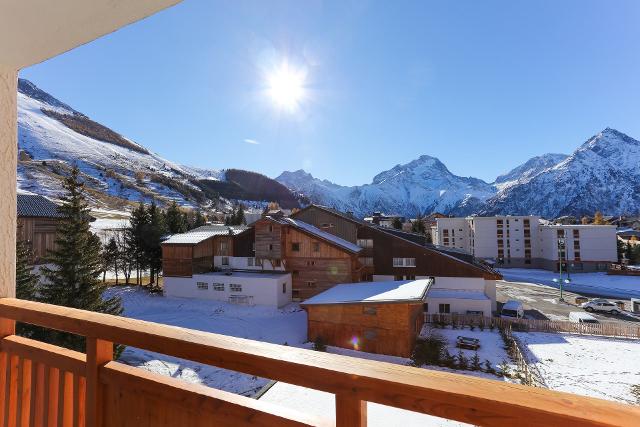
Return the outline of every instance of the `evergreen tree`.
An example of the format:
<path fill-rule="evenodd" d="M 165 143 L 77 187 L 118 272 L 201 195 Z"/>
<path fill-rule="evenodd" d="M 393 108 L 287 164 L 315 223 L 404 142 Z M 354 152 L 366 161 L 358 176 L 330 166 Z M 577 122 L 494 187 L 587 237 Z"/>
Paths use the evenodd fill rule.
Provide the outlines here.
<path fill-rule="evenodd" d="M 38 289 L 39 279 L 37 275 L 33 274 L 30 264 L 31 252 L 24 242 L 18 241 L 16 247 L 16 298 L 26 300 L 36 301 L 38 297 Z M 16 334 L 27 337 L 33 337 L 40 329 L 35 326 L 18 322 L 16 325 Z"/>
<path fill-rule="evenodd" d="M 162 212 L 153 201 L 147 211 L 148 222 L 143 237 L 145 258 L 150 268 L 150 283 L 156 283 L 156 279 L 162 267 L 162 255 L 161 244 L 162 238 L 166 233 L 166 228 Z"/>
<path fill-rule="evenodd" d="M 180 210 L 176 202 L 174 200 L 167 209 L 165 213 L 165 219 L 167 231 L 171 234 L 183 233 L 187 231 L 187 225 L 185 220 L 185 216 Z"/>
<path fill-rule="evenodd" d="M 106 287 L 99 279 L 102 267 L 102 262 L 100 254 L 101 244 L 99 238 L 90 231 L 90 215 L 83 193 L 84 187 L 79 178 L 79 170 L 76 165 L 64 182 L 63 186 L 66 191 L 60 211 L 64 218 L 59 222 L 55 243 L 57 248 L 50 252 L 47 260 L 48 264 L 40 268 L 46 283 L 39 291 L 41 300 L 46 303 L 110 314 L 119 315 L 122 311 L 121 301 L 118 297 L 104 298 Z M 84 351 L 84 337 L 57 331 L 46 332 L 45 340 L 75 350 Z"/>
<path fill-rule="evenodd" d="M 106 266 L 106 271 L 113 271 L 115 275 L 116 282 L 114 283 L 118 284 L 118 276 L 120 257 L 120 250 L 116 241 L 115 237 L 111 237 L 108 242 L 103 251 L 104 257 L 104 262 Z"/>
<path fill-rule="evenodd" d="M 202 213 L 198 210 L 197 210 L 194 217 L 193 226 L 192 228 L 196 228 L 202 226 L 206 224 L 206 219 Z"/>
<path fill-rule="evenodd" d="M 147 268 L 147 264 L 145 248 L 145 234 L 149 221 L 148 215 L 143 203 L 141 202 L 137 208 L 133 210 L 130 217 L 129 226 L 125 231 L 125 240 L 127 248 L 127 253 L 134 262 L 137 276 L 136 279 L 136 284 L 141 284 L 141 272 Z"/>
<path fill-rule="evenodd" d="M 618 262 L 621 263 L 623 258 L 623 255 L 626 255 L 626 250 L 627 244 L 624 243 L 621 239 L 617 239 L 616 244 L 617 242 L 617 248 Z"/>
<path fill-rule="evenodd" d="M 422 216 L 418 214 L 415 220 L 412 224 L 412 232 L 422 234 L 426 234 L 426 230 Z"/>
<path fill-rule="evenodd" d="M 237 211 L 235 215 L 235 220 L 233 224 L 231 225 L 242 225 L 245 223 L 244 206 L 240 204 Z"/>

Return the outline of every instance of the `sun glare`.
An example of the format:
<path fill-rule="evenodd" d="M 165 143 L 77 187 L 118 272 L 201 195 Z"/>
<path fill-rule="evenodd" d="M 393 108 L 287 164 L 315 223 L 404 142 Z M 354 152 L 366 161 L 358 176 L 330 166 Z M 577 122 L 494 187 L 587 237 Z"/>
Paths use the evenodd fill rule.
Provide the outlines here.
<path fill-rule="evenodd" d="M 290 111 L 295 111 L 304 97 L 305 74 L 303 71 L 294 69 L 287 63 L 283 63 L 282 65 L 271 72 L 268 77 L 267 85 L 269 94 L 275 104 L 282 109 Z"/>

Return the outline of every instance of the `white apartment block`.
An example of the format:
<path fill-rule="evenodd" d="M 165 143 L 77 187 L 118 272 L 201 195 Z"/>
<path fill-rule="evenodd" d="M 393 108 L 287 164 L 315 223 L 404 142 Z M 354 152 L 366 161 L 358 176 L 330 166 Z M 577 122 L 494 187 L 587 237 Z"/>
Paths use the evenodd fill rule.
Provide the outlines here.
<path fill-rule="evenodd" d="M 551 225 L 543 224 L 538 216 L 508 216 L 453 218 L 438 218 L 433 234 L 434 244 L 463 250 L 478 258 L 493 262 L 500 267 L 516 267 L 539 268 L 551 270 L 558 270 L 561 258 L 563 269 L 569 268 L 573 271 L 591 271 L 606 270 L 608 263 L 617 261 L 616 235 L 616 226 L 602 225 Z"/>

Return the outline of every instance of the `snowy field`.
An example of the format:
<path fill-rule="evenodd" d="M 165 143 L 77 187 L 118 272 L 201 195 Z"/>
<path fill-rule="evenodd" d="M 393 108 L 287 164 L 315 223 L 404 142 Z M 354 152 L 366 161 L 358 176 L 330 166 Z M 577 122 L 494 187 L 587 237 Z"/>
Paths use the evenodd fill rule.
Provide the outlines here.
<path fill-rule="evenodd" d="M 121 295 L 123 302 L 125 316 L 132 318 L 255 340 L 300 346 L 306 339 L 306 313 L 296 304 L 292 304 L 282 309 L 240 306 L 220 302 L 166 297 L 158 295 L 151 295 L 145 291 L 134 287 L 114 287 L 107 290 L 108 295 Z M 268 380 L 218 368 L 127 346 L 121 357 L 121 362 L 154 372 L 240 394 L 251 395 L 267 384 Z"/>
<path fill-rule="evenodd" d="M 563 287 L 568 291 L 582 294 L 612 298 L 622 298 L 626 299 L 635 298 L 640 298 L 640 276 L 626 276 L 608 275 L 603 272 L 594 272 L 592 273 L 571 273 L 571 283 Z M 512 269 L 499 269 L 505 280 L 517 282 L 526 282 L 558 288 L 558 285 L 551 280 L 558 278 L 558 274 L 551 271 L 536 269 L 526 269 L 514 268 Z"/>
<path fill-rule="evenodd" d="M 638 403 L 631 393 L 631 386 L 640 384 L 640 340 L 631 340 L 563 334 L 541 333 L 520 333 L 514 334 L 527 349 L 529 361 L 535 364 L 551 389 L 633 404 Z"/>

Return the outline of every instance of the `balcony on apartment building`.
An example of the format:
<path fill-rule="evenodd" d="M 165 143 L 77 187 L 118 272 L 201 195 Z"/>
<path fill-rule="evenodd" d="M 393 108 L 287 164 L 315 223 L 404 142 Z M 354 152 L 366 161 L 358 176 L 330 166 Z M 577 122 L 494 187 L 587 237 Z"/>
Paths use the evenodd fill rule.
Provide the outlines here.
<path fill-rule="evenodd" d="M 2 150 L 0 173 L 0 217 L 0 367 L 0 425 L 5 426 L 240 426 L 367 425 L 368 402 L 483 426 L 631 426 L 640 423 L 640 408 L 564 393 L 448 373 L 340 356 L 174 327 L 136 320 L 15 299 L 16 166 L 16 87 L 18 70 L 57 55 L 175 4 L 178 0 L 6 0 L 0 6 L 0 142 Z M 152 373 L 112 360 L 114 343 L 130 346 L 329 393 L 335 396 L 335 409 L 322 419 L 311 416 L 302 408 L 296 411 L 273 404 Z M 85 336 L 87 340 L 86 353 L 80 353 L 15 335 L 15 322 L 28 323 Z M 390 418 L 382 423 L 394 424 Z"/>

